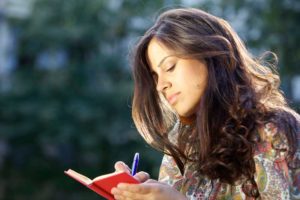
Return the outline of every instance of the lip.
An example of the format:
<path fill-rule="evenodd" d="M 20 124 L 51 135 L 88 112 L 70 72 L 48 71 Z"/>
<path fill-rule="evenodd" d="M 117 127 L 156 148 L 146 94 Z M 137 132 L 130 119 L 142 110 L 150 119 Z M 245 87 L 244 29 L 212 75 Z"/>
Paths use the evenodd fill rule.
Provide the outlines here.
<path fill-rule="evenodd" d="M 167 97 L 168 102 L 172 105 L 177 101 L 178 96 L 180 93 L 181 92 L 176 92 L 178 93 L 175 93 Z"/>

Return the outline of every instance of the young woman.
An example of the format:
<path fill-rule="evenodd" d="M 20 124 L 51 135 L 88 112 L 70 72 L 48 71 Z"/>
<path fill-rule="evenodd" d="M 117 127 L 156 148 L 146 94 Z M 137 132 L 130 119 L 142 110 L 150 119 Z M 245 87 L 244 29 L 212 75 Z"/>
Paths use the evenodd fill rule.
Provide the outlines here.
<path fill-rule="evenodd" d="M 144 172 L 140 172 L 135 177 L 144 183 L 138 185 L 122 184 L 112 190 L 116 199 L 168 199 L 172 200 L 185 199 L 300 199 L 299 141 L 300 127 L 300 118 L 298 114 L 289 108 L 279 88 L 279 78 L 270 65 L 263 61 L 252 57 L 246 49 L 243 43 L 228 23 L 224 20 L 197 9 L 172 9 L 161 14 L 154 25 L 150 28 L 140 40 L 134 50 L 133 59 L 133 73 L 135 84 L 132 115 L 136 126 L 138 130 L 148 143 L 165 154 L 163 158 L 158 181 L 153 180 Z M 121 162 L 115 164 L 116 170 L 129 171 L 127 166 Z"/>

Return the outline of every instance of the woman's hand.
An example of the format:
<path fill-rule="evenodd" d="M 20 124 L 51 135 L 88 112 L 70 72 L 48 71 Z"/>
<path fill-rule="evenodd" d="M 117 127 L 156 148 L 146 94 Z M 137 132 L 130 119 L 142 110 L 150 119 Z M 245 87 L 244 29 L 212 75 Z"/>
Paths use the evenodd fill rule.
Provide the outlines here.
<path fill-rule="evenodd" d="M 119 161 L 115 163 L 114 168 L 115 166 L 115 171 L 117 172 L 121 171 L 125 172 L 129 174 L 131 174 L 131 170 L 130 169 L 124 162 L 120 161 Z M 134 176 L 138 181 L 142 183 L 148 180 L 149 178 L 149 174 L 145 172 L 141 171 L 137 173 Z"/>
<path fill-rule="evenodd" d="M 128 184 L 122 183 L 118 184 L 117 188 L 113 188 L 111 192 L 116 200 L 158 200 L 156 199 L 163 200 L 186 200 L 186 197 L 170 186 L 164 183 L 159 182 L 151 179 L 150 179 L 145 182 L 141 184 Z"/>
<path fill-rule="evenodd" d="M 131 171 L 129 167 L 123 162 L 121 161 L 117 161 L 114 166 L 116 172 L 120 172 L 121 171 L 125 172 L 129 174 L 132 173 L 129 171 Z"/>

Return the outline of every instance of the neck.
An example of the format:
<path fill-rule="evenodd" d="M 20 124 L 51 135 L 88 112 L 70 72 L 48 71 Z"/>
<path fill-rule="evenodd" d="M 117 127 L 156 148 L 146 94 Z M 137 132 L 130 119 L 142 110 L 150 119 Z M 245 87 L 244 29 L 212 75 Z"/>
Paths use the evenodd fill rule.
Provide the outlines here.
<path fill-rule="evenodd" d="M 180 120 L 181 123 L 185 125 L 190 125 L 194 123 L 196 119 L 196 115 L 192 115 L 187 117 L 181 116 L 179 116 Z"/>

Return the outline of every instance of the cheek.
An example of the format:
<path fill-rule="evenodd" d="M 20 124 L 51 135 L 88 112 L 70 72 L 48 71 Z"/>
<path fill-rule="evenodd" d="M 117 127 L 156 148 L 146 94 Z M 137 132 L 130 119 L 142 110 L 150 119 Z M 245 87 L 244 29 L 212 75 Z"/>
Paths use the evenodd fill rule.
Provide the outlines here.
<path fill-rule="evenodd" d="M 205 87 L 204 89 L 203 85 L 199 85 L 201 84 L 197 85 L 194 85 L 193 89 L 190 91 L 189 96 L 190 94 L 190 99 L 192 104 L 197 104 L 199 103 L 202 96 L 203 96 L 204 91 Z"/>
<path fill-rule="evenodd" d="M 202 97 L 207 86 L 207 82 L 206 79 L 202 80 L 197 79 L 199 80 L 194 80 L 194 82 L 193 83 L 189 85 L 188 95 L 191 106 L 194 107 L 198 105 Z"/>
<path fill-rule="evenodd" d="M 201 95 L 206 88 L 207 86 L 207 77 L 205 76 L 191 76 L 191 77 L 188 83 L 188 87 L 186 88 L 189 88 L 190 92 L 191 92 L 198 95 L 198 96 L 200 95 L 201 97 Z"/>
<path fill-rule="evenodd" d="M 195 84 L 189 84 L 185 85 L 183 96 L 183 97 L 180 102 L 175 108 L 179 115 L 182 116 L 187 117 L 195 113 L 198 106 L 202 97 L 204 92 L 203 87 L 203 85 L 198 83 L 193 83 Z"/>
<path fill-rule="evenodd" d="M 198 76 L 195 76 L 194 74 L 192 81 L 193 79 L 193 84 L 195 88 L 196 91 L 194 92 L 198 93 L 198 95 L 202 96 L 203 93 L 207 87 L 208 76 L 207 72 L 205 68 L 199 69 L 202 69 L 196 72 L 193 73 L 198 74 Z"/>

